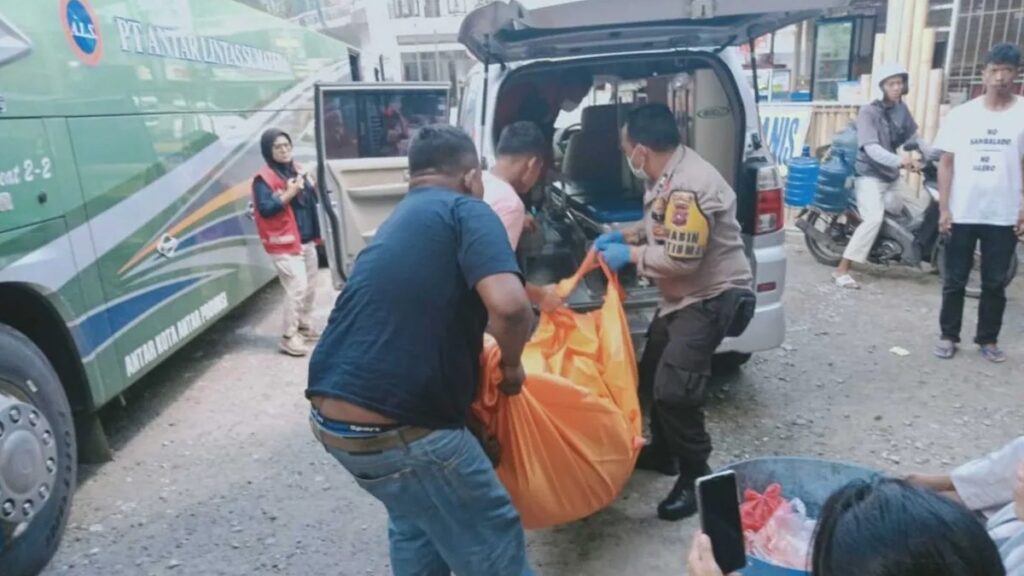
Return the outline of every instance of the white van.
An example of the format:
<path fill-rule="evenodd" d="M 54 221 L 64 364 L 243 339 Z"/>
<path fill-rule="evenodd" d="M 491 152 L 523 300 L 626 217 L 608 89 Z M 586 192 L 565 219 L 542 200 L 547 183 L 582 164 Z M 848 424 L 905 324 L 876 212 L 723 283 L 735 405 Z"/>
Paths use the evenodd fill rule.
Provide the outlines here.
<path fill-rule="evenodd" d="M 536 86 L 586 74 L 593 78 L 593 87 L 578 108 L 557 118 L 552 153 L 555 175 L 531 200 L 540 230 L 520 241 L 520 262 L 528 280 L 541 285 L 572 275 L 598 234 L 642 220 L 643 185 L 633 177 L 619 148 L 619 129 L 631 106 L 647 102 L 664 102 L 675 112 L 684 142 L 713 164 L 737 192 L 737 211 L 754 274 L 758 303 L 755 317 L 742 336 L 724 341 L 715 364 L 720 368 L 742 365 L 755 352 L 780 347 L 786 330 L 782 300 L 786 274 L 781 181 L 770 153 L 762 139 L 754 91 L 743 74 L 739 45 L 784 26 L 818 16 L 824 9 L 846 5 L 849 0 L 642 0 L 584 0 L 528 10 L 516 1 L 496 1 L 466 15 L 459 39 L 481 63 L 468 76 L 458 109 L 458 123 L 477 141 L 484 163 L 492 166 L 500 128 L 494 121 L 499 111 L 507 118 L 508 100 L 529 84 Z M 404 193 L 405 158 L 339 158 L 321 153 L 322 182 L 338 208 L 335 221 L 325 223 L 327 235 L 341 239 L 330 257 L 348 271 L 360 249 Z M 659 293 L 648 280 L 626 273 L 622 279 L 628 293 L 627 311 L 635 336 L 642 337 L 655 312 Z M 569 299 L 568 304 L 580 310 L 598 306 L 604 294 L 603 280 L 592 274 Z M 318 123 L 326 102 L 346 91 L 384 89 L 379 85 L 318 87 Z M 438 91 L 444 87 L 409 83 L 389 87 L 396 90 Z"/>

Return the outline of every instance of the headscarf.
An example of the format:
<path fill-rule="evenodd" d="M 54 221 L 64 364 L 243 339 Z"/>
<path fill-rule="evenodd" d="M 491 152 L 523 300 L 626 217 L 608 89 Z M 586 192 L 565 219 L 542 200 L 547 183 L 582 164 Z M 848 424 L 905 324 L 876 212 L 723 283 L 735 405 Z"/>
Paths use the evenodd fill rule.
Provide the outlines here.
<path fill-rule="evenodd" d="M 292 141 L 289 135 L 280 129 L 274 128 L 270 128 L 265 131 L 262 136 L 260 141 L 262 155 L 267 164 L 285 180 L 287 180 L 297 175 L 297 171 L 293 162 L 286 164 L 275 161 L 273 155 L 273 146 L 278 137 L 283 136 L 291 143 Z"/>

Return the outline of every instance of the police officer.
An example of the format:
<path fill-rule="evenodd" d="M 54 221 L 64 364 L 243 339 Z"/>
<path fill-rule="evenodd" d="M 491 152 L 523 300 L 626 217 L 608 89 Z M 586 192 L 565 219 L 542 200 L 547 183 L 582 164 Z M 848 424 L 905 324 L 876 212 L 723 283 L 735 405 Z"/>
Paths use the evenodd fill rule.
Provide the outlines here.
<path fill-rule="evenodd" d="M 669 495 L 658 506 L 658 518 L 675 522 L 696 513 L 695 479 L 710 472 L 707 461 L 713 446 L 705 426 L 704 404 L 713 354 L 726 336 L 739 336 L 753 317 L 756 299 L 752 291 L 752 276 L 736 216 L 736 194 L 714 167 L 682 143 L 673 113 L 663 104 L 647 104 L 631 111 L 621 133 L 621 145 L 633 174 L 646 182 L 644 221 L 632 229 L 607 233 L 594 242 L 609 266 L 617 271 L 631 264 L 658 286 L 662 296 L 660 309 L 650 328 L 640 368 L 641 385 L 653 390 L 654 401 L 650 416 L 651 440 L 641 452 L 637 467 L 679 476 Z"/>

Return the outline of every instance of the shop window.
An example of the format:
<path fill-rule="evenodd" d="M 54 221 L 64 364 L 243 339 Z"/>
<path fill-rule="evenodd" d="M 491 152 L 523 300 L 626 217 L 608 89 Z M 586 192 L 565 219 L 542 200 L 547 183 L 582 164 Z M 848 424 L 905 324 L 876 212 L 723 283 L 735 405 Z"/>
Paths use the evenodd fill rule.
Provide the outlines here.
<path fill-rule="evenodd" d="M 420 0 L 390 0 L 389 6 L 389 13 L 392 18 L 403 18 L 418 17 L 421 15 L 420 8 Z"/>

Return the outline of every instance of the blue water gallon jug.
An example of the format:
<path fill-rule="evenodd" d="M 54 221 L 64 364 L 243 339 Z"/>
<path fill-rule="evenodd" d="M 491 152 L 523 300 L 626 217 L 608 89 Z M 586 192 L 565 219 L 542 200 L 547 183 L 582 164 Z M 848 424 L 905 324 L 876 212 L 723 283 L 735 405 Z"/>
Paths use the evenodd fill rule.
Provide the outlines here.
<path fill-rule="evenodd" d="M 856 128 L 854 123 L 850 123 L 846 128 L 835 135 L 832 141 L 832 154 L 835 155 L 841 153 L 844 161 L 852 168 L 855 164 L 859 148 Z"/>
<path fill-rule="evenodd" d="M 846 160 L 844 152 L 834 149 L 829 159 L 820 166 L 814 203 L 816 207 L 825 212 L 838 213 L 843 212 L 848 208 L 850 199 L 850 189 L 852 185 L 852 177 L 854 173 L 852 161 Z"/>
<path fill-rule="evenodd" d="M 804 146 L 802 155 L 791 159 L 789 163 L 785 191 L 785 204 L 794 207 L 805 207 L 813 202 L 819 174 L 820 166 L 818 160 L 810 155 L 810 146 Z"/>

